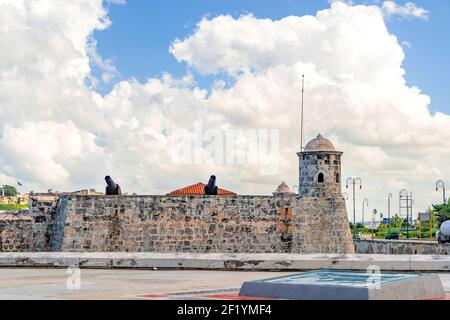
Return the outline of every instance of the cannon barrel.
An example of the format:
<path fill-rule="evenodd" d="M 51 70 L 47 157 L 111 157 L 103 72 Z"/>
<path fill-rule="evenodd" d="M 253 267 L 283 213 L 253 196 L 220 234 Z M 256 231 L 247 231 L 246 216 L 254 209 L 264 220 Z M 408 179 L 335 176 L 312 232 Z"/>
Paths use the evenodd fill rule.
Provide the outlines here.
<path fill-rule="evenodd" d="M 208 184 L 205 187 L 205 194 L 208 195 L 217 195 L 218 193 L 218 189 L 216 185 L 216 176 L 212 175 L 209 180 Z"/>
<path fill-rule="evenodd" d="M 110 176 L 106 176 L 105 179 L 106 182 L 108 186 L 111 190 L 115 190 L 117 187 L 117 185 Z"/>

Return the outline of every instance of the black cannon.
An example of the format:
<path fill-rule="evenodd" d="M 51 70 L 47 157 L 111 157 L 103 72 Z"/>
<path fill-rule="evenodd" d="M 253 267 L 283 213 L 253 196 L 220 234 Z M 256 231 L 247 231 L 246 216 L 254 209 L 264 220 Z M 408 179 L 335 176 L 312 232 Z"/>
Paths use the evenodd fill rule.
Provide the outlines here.
<path fill-rule="evenodd" d="M 119 185 L 114 182 L 110 176 L 106 176 L 105 179 L 107 185 L 105 194 L 108 196 L 115 196 L 122 195 L 121 189 Z"/>
<path fill-rule="evenodd" d="M 208 183 L 205 187 L 205 195 L 218 195 L 218 188 L 216 185 L 216 176 L 212 175 L 214 176 L 211 176 Z"/>

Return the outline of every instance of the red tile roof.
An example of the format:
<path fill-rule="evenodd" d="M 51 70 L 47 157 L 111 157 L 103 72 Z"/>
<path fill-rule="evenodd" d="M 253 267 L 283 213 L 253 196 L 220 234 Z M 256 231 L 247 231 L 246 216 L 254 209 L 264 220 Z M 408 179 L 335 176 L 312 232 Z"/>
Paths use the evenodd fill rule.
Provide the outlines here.
<path fill-rule="evenodd" d="M 180 189 L 170 192 L 169 195 L 173 196 L 186 195 L 204 195 L 205 193 L 204 189 L 206 185 L 202 183 L 198 183 L 193 185 Z M 223 196 L 233 196 L 237 194 L 235 193 L 224 189 L 218 188 L 218 195 Z"/>

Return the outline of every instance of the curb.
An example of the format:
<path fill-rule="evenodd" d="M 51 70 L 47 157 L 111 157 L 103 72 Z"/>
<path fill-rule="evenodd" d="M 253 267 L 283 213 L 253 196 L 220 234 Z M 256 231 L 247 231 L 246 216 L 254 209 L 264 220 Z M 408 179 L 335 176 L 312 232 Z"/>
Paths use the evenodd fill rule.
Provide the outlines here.
<path fill-rule="evenodd" d="M 320 254 L 309 255 L 293 254 L 218 254 L 214 253 L 206 254 L 173 253 L 79 253 L 55 252 L 53 253 L 0 253 L 0 268 L 65 268 L 71 266 L 77 266 L 81 268 L 114 269 L 140 269 L 211 270 L 264 271 L 301 271 L 321 269 L 365 270 L 369 267 L 379 267 L 381 271 L 417 271 L 440 272 L 450 272 L 450 256 L 414 255 L 354 255 Z"/>

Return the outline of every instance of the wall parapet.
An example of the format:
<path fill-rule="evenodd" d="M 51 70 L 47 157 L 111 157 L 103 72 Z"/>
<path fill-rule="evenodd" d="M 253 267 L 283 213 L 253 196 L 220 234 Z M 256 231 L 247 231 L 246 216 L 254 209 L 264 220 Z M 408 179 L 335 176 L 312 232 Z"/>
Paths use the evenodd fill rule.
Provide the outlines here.
<path fill-rule="evenodd" d="M 376 239 L 374 240 L 359 240 L 355 242 L 355 252 L 358 254 L 395 254 L 418 255 L 450 255 L 450 244 L 439 244 L 435 241 L 407 240 L 382 240 Z"/>

